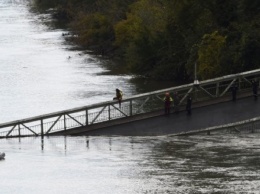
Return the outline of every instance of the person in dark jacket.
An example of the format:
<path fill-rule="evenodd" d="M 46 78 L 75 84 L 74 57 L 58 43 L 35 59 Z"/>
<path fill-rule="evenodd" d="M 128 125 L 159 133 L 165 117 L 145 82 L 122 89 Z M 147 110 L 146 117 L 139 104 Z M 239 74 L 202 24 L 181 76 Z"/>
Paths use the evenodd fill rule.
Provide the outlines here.
<path fill-rule="evenodd" d="M 258 84 L 257 80 L 252 80 L 251 82 L 252 86 L 253 94 L 255 100 L 257 100 L 258 96 Z"/>
<path fill-rule="evenodd" d="M 191 111 L 192 99 L 190 95 L 190 93 L 187 97 L 186 110 L 188 115 L 191 115 Z"/>
<path fill-rule="evenodd" d="M 232 100 L 235 101 L 236 101 L 237 92 L 238 86 L 237 88 L 237 84 L 233 84 L 231 87 L 232 96 Z"/>

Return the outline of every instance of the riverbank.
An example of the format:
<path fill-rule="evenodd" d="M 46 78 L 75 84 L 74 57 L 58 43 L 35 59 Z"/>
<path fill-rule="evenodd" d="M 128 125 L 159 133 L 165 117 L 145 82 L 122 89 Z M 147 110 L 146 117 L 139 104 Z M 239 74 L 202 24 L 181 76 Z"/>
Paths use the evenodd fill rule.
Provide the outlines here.
<path fill-rule="evenodd" d="M 128 0 L 123 2 L 119 0 L 114 0 L 110 2 L 100 1 L 95 2 L 79 0 L 70 0 L 66 1 L 50 0 L 43 1 L 35 0 L 35 6 L 41 10 L 48 10 L 51 8 L 56 10 L 54 17 L 60 21 L 65 21 L 68 25 L 73 35 L 68 38 L 76 44 L 95 53 L 112 58 L 116 57 L 124 60 L 120 65 L 124 66 L 132 73 L 159 80 L 168 80 L 187 81 L 193 79 L 195 61 L 198 65 L 198 75 L 199 79 L 207 79 L 241 72 L 259 68 L 259 57 L 257 53 L 260 49 L 260 32 L 258 23 L 259 13 L 258 9 L 260 6 L 259 1 L 248 2 L 243 0 L 228 2 L 222 2 L 221 4 L 216 0 L 208 2 L 202 1 L 195 2 L 191 1 L 180 2 L 174 1 L 170 2 L 166 1 L 159 2 L 151 0 Z"/>

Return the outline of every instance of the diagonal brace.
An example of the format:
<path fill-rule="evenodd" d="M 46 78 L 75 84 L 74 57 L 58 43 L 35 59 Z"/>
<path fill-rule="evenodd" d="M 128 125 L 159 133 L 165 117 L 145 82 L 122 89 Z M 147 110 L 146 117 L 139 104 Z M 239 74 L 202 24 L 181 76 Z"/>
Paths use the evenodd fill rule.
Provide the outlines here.
<path fill-rule="evenodd" d="M 10 130 L 6 136 L 7 138 L 10 134 L 14 129 L 17 125 L 17 124 L 13 126 L 11 130 Z"/>
<path fill-rule="evenodd" d="M 143 104 L 142 102 L 142 105 L 137 109 L 136 113 L 138 113 L 143 107 L 150 98 L 149 95 L 145 100 Z"/>
<path fill-rule="evenodd" d="M 46 133 L 47 135 L 55 125 L 59 120 L 62 116 L 61 114 L 57 119 L 52 125 Z"/>
<path fill-rule="evenodd" d="M 250 84 L 252 84 L 247 78 L 243 77 L 241 78 L 243 79 Z"/>
<path fill-rule="evenodd" d="M 84 125 L 70 115 L 69 114 L 65 114 L 77 123 L 82 126 L 84 126 Z"/>
<path fill-rule="evenodd" d="M 91 123 L 92 125 L 100 115 L 104 110 L 107 106 L 104 106 L 100 112 L 98 114 L 93 120 Z"/>
<path fill-rule="evenodd" d="M 181 105 L 183 102 L 187 97 L 193 90 L 193 87 L 189 89 L 189 90 L 180 101 L 179 105 Z"/>
<path fill-rule="evenodd" d="M 39 135 L 36 133 L 24 124 L 20 124 L 30 131 L 37 136 Z"/>
<path fill-rule="evenodd" d="M 222 93 L 220 96 L 221 97 L 226 93 L 237 79 L 236 78 L 232 80 L 232 81 Z"/>
<path fill-rule="evenodd" d="M 215 95 L 213 95 L 204 88 L 201 86 L 199 86 L 199 88 L 211 97 L 213 97 L 214 99 Z"/>
<path fill-rule="evenodd" d="M 113 107 L 121 113 L 127 117 L 129 115 L 126 114 L 122 111 L 113 105 L 110 105 Z"/>

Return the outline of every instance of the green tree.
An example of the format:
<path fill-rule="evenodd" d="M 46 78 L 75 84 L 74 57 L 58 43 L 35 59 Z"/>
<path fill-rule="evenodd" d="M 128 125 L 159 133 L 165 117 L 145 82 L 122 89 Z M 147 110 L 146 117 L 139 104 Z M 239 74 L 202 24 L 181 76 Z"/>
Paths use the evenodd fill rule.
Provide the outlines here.
<path fill-rule="evenodd" d="M 164 16 L 164 11 L 162 5 L 156 1 L 152 0 L 140 0 L 130 6 L 130 12 L 126 15 L 126 19 L 119 22 L 115 25 L 116 45 L 123 49 L 123 54 L 126 58 L 128 65 L 134 72 L 141 73 L 149 74 L 154 68 L 158 62 L 158 56 L 157 52 L 160 48 L 158 44 L 159 43 L 158 39 L 164 31 L 166 23 Z"/>
<path fill-rule="evenodd" d="M 87 16 L 83 13 L 77 17 L 81 18 L 76 21 L 78 22 L 74 22 L 73 27 L 78 36 L 78 38 L 76 38 L 76 42 L 81 45 L 85 47 L 85 48 L 92 49 L 101 54 L 105 54 L 104 53 L 111 43 L 114 37 L 113 28 L 113 27 L 109 21 L 106 16 L 100 13 L 87 14 Z"/>
<path fill-rule="evenodd" d="M 235 73 L 260 67 L 259 61 L 260 35 L 260 0 L 212 0 L 208 1 L 202 0 L 110 0 L 35 0 L 38 7 L 45 9 L 52 7 L 57 9 L 56 17 L 60 20 L 65 18 L 70 24 L 71 29 L 76 36 L 76 43 L 94 51 L 101 52 L 108 55 L 112 54 L 119 57 L 125 61 L 120 64 L 128 66 L 135 73 L 161 79 L 187 80 L 193 78 L 195 61 L 199 62 L 199 71 L 201 78 L 205 79 L 227 74 L 231 73 Z"/>
<path fill-rule="evenodd" d="M 226 41 L 226 37 L 221 36 L 217 31 L 213 32 L 214 33 L 204 35 L 202 39 L 202 41 L 199 46 L 198 55 L 198 66 L 199 66 L 198 70 L 198 74 L 201 78 L 202 79 L 207 79 L 215 77 L 220 75 L 221 69 L 221 56 L 223 48 L 225 45 Z"/>

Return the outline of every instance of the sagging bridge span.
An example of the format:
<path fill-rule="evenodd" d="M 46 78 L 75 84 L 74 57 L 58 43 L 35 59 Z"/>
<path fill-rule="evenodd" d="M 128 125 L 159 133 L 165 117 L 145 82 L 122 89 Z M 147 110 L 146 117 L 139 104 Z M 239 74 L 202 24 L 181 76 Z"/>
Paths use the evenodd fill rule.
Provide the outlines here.
<path fill-rule="evenodd" d="M 251 82 L 253 79 L 260 80 L 260 69 L 241 73 L 229 75 L 199 82 L 192 83 L 133 96 L 122 100 L 121 108 L 119 108 L 117 101 L 109 101 L 72 109 L 52 113 L 6 123 L 0 124 L 0 138 L 7 138 L 37 136 L 66 135 L 163 135 L 168 134 L 177 135 L 199 133 L 208 133 L 222 130 L 240 132 L 245 130 L 251 132 L 257 131 L 260 127 L 260 114 L 259 103 L 253 100 L 252 93 L 252 86 Z M 172 93 L 177 92 L 180 97 L 180 112 L 178 115 L 172 114 L 168 117 L 164 116 L 163 107 L 163 98 L 166 91 Z M 193 115 L 188 117 L 183 112 L 186 102 L 186 97 L 190 94 L 193 99 Z M 238 100 L 235 104 L 231 102 L 231 93 L 230 88 L 235 82 L 238 86 L 237 95 Z M 198 113 L 194 113 L 195 109 Z"/>

